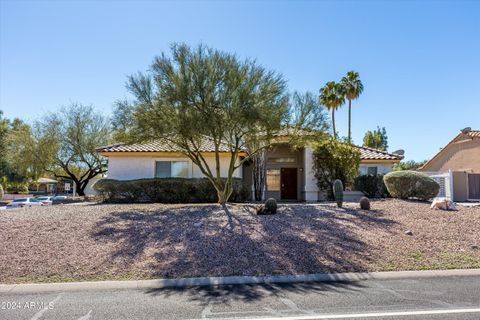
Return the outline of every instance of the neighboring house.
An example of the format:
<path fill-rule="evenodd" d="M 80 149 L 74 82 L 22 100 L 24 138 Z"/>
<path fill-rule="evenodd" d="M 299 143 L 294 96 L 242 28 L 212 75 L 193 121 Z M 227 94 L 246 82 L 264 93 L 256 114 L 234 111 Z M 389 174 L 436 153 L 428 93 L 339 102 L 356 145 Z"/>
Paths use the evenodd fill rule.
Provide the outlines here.
<path fill-rule="evenodd" d="M 435 178 L 441 184 L 441 192 L 439 196 L 444 196 L 453 199 L 453 201 L 465 201 L 469 200 L 476 201 L 480 201 L 480 130 L 464 129 L 432 158 L 418 169 L 424 172 Z"/>
<path fill-rule="evenodd" d="M 368 174 L 385 174 L 391 172 L 394 164 L 398 163 L 404 158 L 403 154 L 403 150 L 399 150 L 395 152 L 390 153 L 372 148 L 360 146 L 354 146 L 358 148 L 361 154 L 361 160 L 359 168 L 361 175 Z"/>
<path fill-rule="evenodd" d="M 108 179 L 127 180 L 146 178 L 165 177 L 200 178 L 205 177 L 198 167 L 186 156 L 166 143 L 159 140 L 151 143 L 128 145 L 119 144 L 97 148 L 98 153 L 109 158 L 108 165 Z M 267 151 L 266 174 L 266 187 L 265 198 L 272 197 L 280 200 L 317 201 L 323 199 L 323 193 L 318 190 L 313 172 L 312 149 L 308 148 L 293 149 L 286 143 L 282 143 L 280 138 L 279 142 Z M 393 164 L 400 162 L 403 156 L 389 153 L 366 147 L 357 147 L 361 154 L 360 172 L 365 173 L 386 173 L 391 171 Z M 213 144 L 207 139 L 201 145 L 202 154 L 211 168 L 215 168 L 215 156 Z M 252 165 L 248 162 L 234 172 L 234 176 L 242 179 L 248 184 L 253 186 L 252 171 Z M 227 145 L 221 145 L 220 159 L 221 163 L 221 175 L 226 177 L 230 154 Z M 246 154 L 240 154 L 238 161 Z"/>
<path fill-rule="evenodd" d="M 55 189 L 58 182 L 57 180 L 43 177 L 42 177 L 37 180 L 29 185 L 29 190 L 32 191 L 49 194 L 55 192 Z"/>

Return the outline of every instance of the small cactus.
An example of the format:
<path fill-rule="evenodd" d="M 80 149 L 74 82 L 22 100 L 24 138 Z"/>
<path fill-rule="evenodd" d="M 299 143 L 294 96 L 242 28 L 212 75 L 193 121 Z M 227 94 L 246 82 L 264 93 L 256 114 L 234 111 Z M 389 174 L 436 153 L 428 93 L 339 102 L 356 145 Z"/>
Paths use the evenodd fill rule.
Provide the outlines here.
<path fill-rule="evenodd" d="M 333 186 L 333 191 L 334 197 L 338 207 L 342 207 L 343 203 L 343 185 L 342 181 L 337 179 L 337 180 L 334 181 Z"/>
<path fill-rule="evenodd" d="M 276 214 L 277 208 L 277 203 L 275 199 L 274 198 L 270 198 L 266 200 L 264 207 L 267 214 Z"/>
<path fill-rule="evenodd" d="M 265 204 L 262 205 L 256 208 L 257 215 L 263 215 L 276 214 L 277 207 L 277 203 L 275 199 L 274 198 L 270 198 L 266 200 Z"/>
<path fill-rule="evenodd" d="M 360 208 L 363 210 L 370 210 L 370 202 L 368 198 L 366 197 L 362 197 L 359 202 L 360 204 Z"/>

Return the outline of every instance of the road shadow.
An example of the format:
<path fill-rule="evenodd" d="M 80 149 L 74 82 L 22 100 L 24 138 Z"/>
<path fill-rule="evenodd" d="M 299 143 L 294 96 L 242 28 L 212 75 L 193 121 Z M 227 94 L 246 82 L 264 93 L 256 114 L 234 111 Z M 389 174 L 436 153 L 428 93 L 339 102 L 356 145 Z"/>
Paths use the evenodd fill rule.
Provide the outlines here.
<path fill-rule="evenodd" d="M 228 205 L 228 214 L 217 204 L 199 206 L 190 205 L 140 210 L 130 210 L 114 212 L 102 218 L 91 231 L 91 238 L 110 247 L 111 269 L 118 273 L 126 273 L 145 278 L 183 278 L 208 276 L 305 274 L 331 272 L 363 272 L 368 270 L 369 263 L 375 259 L 373 245 L 364 241 L 362 232 L 389 232 L 396 222 L 384 217 L 381 211 L 372 212 L 354 209 L 338 209 L 332 206 L 279 204 L 279 214 L 267 216 L 257 216 L 253 205 Z M 231 287 L 234 293 L 248 297 L 247 288 Z M 215 295 L 218 289 L 198 288 L 199 293 Z M 291 290 L 300 290 L 307 285 L 301 284 L 291 285 Z M 317 288 L 332 288 L 333 284 L 322 284 Z M 163 289 L 162 294 L 175 291 L 171 289 Z M 346 284 L 336 284 L 340 287 Z"/>
<path fill-rule="evenodd" d="M 247 303 L 256 301 L 270 297 L 283 297 L 289 293 L 303 294 L 312 293 L 321 295 L 330 292 L 358 291 L 365 286 L 358 282 L 347 282 L 337 281 L 335 282 L 312 282 L 304 283 L 300 282 L 296 283 L 262 284 L 234 285 L 206 286 L 199 286 L 179 288 L 158 288 L 150 289 L 143 291 L 147 294 L 166 298 L 178 296 L 186 297 L 191 301 L 196 301 L 203 305 L 214 303 L 227 303 L 231 301 L 242 301 Z"/>

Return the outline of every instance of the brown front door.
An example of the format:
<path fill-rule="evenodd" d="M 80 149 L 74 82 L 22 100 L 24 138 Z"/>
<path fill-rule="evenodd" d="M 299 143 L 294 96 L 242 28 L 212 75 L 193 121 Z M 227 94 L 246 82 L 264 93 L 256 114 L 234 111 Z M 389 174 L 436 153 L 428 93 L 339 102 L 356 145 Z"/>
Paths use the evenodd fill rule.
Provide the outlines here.
<path fill-rule="evenodd" d="M 473 200 L 480 200 L 480 174 L 468 174 L 468 199 Z"/>
<path fill-rule="evenodd" d="M 281 168 L 281 199 L 290 200 L 296 200 L 297 198 L 297 168 Z"/>

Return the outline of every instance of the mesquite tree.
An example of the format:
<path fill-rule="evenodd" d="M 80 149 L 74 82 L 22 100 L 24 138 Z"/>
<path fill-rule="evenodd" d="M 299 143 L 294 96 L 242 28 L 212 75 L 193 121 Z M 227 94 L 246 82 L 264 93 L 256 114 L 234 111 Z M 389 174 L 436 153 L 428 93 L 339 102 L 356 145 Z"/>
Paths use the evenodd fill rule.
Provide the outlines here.
<path fill-rule="evenodd" d="M 59 112 L 49 114 L 34 123 L 34 137 L 35 143 L 33 151 L 37 162 L 43 165 L 44 170 L 58 178 L 70 179 L 74 181 L 77 194 L 81 196 L 85 195 L 84 190 L 91 179 L 105 172 L 107 168 L 107 160 L 95 151 L 97 147 L 108 144 L 110 140 L 110 125 L 108 119 L 95 111 L 91 106 L 85 106 L 78 104 L 73 104 L 62 108 Z"/>
<path fill-rule="evenodd" d="M 241 60 L 235 55 L 212 49 L 202 45 L 194 48 L 181 44 L 174 44 L 171 49 L 171 55 L 163 54 L 155 58 L 149 72 L 139 74 L 129 77 L 127 87 L 134 96 L 136 101 L 119 103 L 117 109 L 132 115 L 134 121 L 127 126 L 120 136 L 129 136 L 131 141 L 141 142 L 158 139 L 162 139 L 185 154 L 201 171 L 216 189 L 219 203 L 226 204 L 232 192 L 232 181 L 234 173 L 243 163 L 253 157 L 267 146 L 273 132 L 279 129 L 287 114 L 288 104 L 285 81 L 281 76 L 260 66 L 252 60 Z M 206 137 L 212 142 L 214 149 L 215 164 L 211 166 L 206 160 L 201 147 Z M 228 145 L 229 159 L 225 176 L 221 176 L 221 149 Z M 261 139 L 268 142 L 248 145 L 248 141 Z M 238 157 L 247 151 L 247 145 L 249 150 L 243 158 Z M 119 117 L 118 122 L 125 122 Z M 117 124 L 117 128 L 123 127 Z"/>

